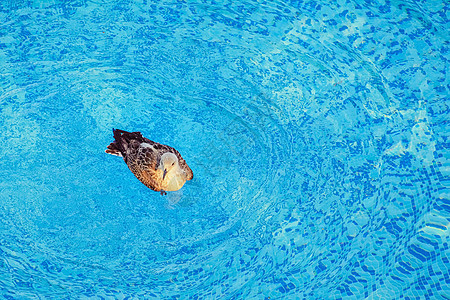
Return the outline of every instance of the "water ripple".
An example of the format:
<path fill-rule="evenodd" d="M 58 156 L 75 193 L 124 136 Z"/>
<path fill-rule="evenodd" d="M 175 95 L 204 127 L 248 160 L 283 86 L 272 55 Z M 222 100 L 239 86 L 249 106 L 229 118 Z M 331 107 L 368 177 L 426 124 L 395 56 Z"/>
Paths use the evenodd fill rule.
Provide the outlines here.
<path fill-rule="evenodd" d="M 445 257 L 448 220 L 444 180 L 447 173 L 444 151 L 446 76 L 446 45 L 443 41 L 444 8 L 441 4 L 407 3 L 398 4 L 354 3 L 224 1 L 220 3 L 162 2 L 156 4 L 102 1 L 56 3 L 46 4 L 3 3 L 0 7 L 1 28 L 0 127 L 2 163 L 0 189 L 0 286 L 5 297 L 87 297 L 190 298 L 339 298 L 343 297 L 442 296 L 441 292 L 426 293 L 448 277 Z M 196 175 L 182 190 L 163 197 L 140 184 L 121 160 L 103 153 L 114 128 L 140 131 L 149 138 L 178 148 Z"/>

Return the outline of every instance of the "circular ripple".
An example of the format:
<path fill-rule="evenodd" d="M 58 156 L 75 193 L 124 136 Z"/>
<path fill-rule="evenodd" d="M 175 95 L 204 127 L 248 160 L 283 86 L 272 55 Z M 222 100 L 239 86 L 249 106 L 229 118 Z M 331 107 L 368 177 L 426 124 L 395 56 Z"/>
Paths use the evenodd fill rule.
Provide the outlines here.
<path fill-rule="evenodd" d="M 422 286 L 428 268 L 445 270 L 438 262 L 445 246 L 440 239 L 446 227 L 441 213 L 445 198 L 437 187 L 442 179 L 439 136 L 445 109 L 437 104 L 444 87 L 432 85 L 445 80 L 445 69 L 431 57 L 440 51 L 426 30 L 440 30 L 440 17 L 415 21 L 416 9 L 408 6 L 361 7 L 355 4 L 278 3 L 238 4 L 234 2 L 206 6 L 190 3 L 143 5 L 102 1 L 96 4 L 41 7 L 29 10 L 19 7 L 4 8 L 0 17 L 9 35 L 1 38 L 0 52 L 7 61 L 1 79 L 1 137 L 8 147 L 1 147 L 3 178 L 11 179 L 1 183 L 1 268 L 13 277 L 0 277 L 5 287 L 29 294 L 68 296 L 67 291 L 88 296 L 115 296 L 122 294 L 138 297 L 176 297 L 279 298 L 288 297 L 327 298 L 411 295 L 411 286 Z M 146 137 L 178 148 L 196 174 L 181 191 L 162 197 L 140 184 L 120 159 L 103 154 L 113 128 L 141 131 Z"/>

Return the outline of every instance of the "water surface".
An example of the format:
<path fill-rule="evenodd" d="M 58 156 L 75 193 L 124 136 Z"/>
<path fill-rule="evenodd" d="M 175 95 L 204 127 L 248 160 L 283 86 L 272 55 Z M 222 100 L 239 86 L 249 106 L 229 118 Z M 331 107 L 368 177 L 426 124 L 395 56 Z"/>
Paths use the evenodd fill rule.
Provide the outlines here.
<path fill-rule="evenodd" d="M 0 294 L 7 299 L 42 298 L 252 299 L 407 299 L 449 299 L 449 235 L 448 148 L 449 76 L 448 4 L 444 1 L 336 1 L 101 1 L 5 1 L 0 6 L 0 156 Z M 112 128 L 142 132 L 148 138 L 178 148 L 196 175 L 180 190 L 163 197 L 142 185 L 119 158 L 103 153 L 112 138 Z"/>

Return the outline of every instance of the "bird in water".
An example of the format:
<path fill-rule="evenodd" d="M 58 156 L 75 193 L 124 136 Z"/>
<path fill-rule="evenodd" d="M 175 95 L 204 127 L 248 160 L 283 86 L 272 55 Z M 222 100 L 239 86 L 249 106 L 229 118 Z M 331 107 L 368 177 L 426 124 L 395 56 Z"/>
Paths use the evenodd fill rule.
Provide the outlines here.
<path fill-rule="evenodd" d="M 113 129 L 113 134 L 115 141 L 110 144 L 105 152 L 109 154 L 122 157 L 129 168 L 136 177 L 145 185 L 152 190 L 161 192 L 161 195 L 165 195 L 167 191 L 175 191 L 180 189 L 186 181 L 193 179 L 193 172 L 177 150 L 169 146 L 154 142 L 142 136 L 141 132 L 129 132 L 117 129 Z"/>

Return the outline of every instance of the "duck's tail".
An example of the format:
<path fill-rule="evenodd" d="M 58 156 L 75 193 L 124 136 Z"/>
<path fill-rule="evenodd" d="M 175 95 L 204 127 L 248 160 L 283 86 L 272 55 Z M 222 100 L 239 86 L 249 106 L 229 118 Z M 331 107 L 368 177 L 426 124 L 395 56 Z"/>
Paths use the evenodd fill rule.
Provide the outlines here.
<path fill-rule="evenodd" d="M 121 153 L 125 153 L 124 150 L 124 148 L 122 144 L 121 137 L 123 131 L 116 129 L 113 128 L 113 134 L 115 141 L 108 145 L 106 150 L 105 151 L 106 153 L 117 156 L 121 157 L 125 156 Z"/>
<path fill-rule="evenodd" d="M 140 132 L 128 132 L 123 130 L 115 129 L 113 127 L 113 135 L 115 140 L 111 144 L 107 146 L 106 153 L 122 157 L 125 157 L 128 146 L 131 140 L 134 139 L 138 140 L 143 139 L 143 138 Z"/>

